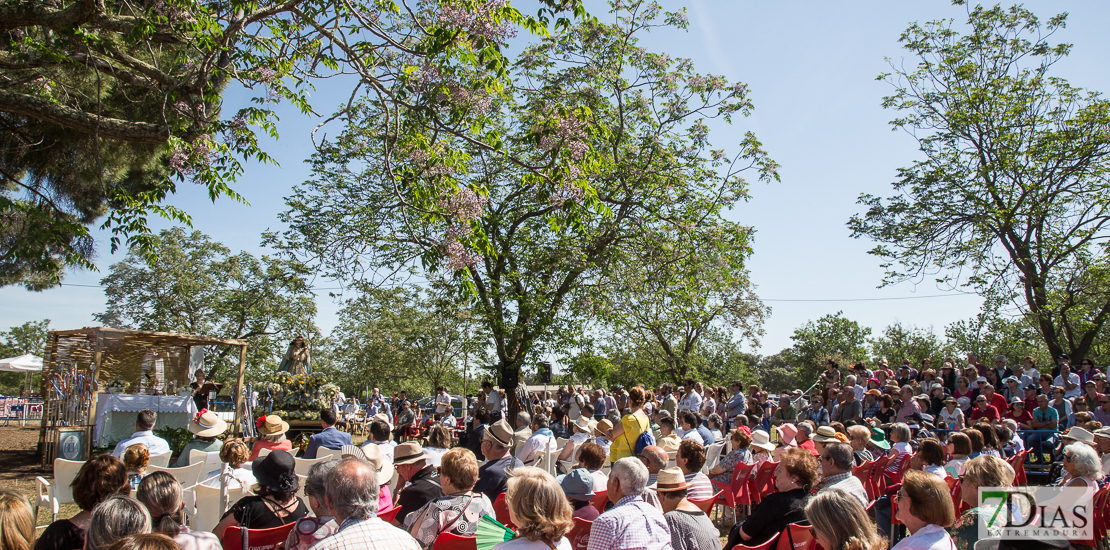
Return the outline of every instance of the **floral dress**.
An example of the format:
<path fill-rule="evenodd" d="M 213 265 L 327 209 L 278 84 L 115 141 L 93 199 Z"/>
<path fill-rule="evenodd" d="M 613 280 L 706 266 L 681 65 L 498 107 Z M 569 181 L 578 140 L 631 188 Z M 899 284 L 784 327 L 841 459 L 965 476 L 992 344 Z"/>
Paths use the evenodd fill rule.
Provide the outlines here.
<path fill-rule="evenodd" d="M 980 513 L 993 515 L 994 511 L 991 507 L 977 507 L 968 510 L 958 517 L 950 529 L 949 532 L 957 550 L 973 550 L 979 538 L 978 518 Z M 1002 536 L 1003 522 L 997 522 L 994 526 L 988 528 L 989 537 L 998 537 Z"/>
<path fill-rule="evenodd" d="M 725 456 L 720 458 L 718 465 L 724 469 L 724 473 L 714 477 L 710 480 L 725 483 L 731 483 L 731 479 L 736 467 L 740 464 L 751 464 L 756 461 L 749 449 L 746 448 L 742 449 L 736 449 L 729 453 Z"/>

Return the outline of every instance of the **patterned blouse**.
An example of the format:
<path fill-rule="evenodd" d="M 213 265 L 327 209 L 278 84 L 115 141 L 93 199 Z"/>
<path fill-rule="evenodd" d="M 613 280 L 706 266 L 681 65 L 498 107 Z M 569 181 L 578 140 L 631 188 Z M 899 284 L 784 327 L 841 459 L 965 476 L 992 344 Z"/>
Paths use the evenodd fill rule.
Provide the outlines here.
<path fill-rule="evenodd" d="M 989 510 L 982 507 L 977 507 L 968 510 L 958 517 L 952 526 L 949 531 L 953 541 L 957 550 L 973 550 L 977 541 L 979 540 L 978 531 L 978 518 L 980 513 L 993 514 L 994 510 Z M 991 537 L 1001 537 L 1003 525 L 1000 521 L 994 527 L 988 528 Z"/>
<path fill-rule="evenodd" d="M 482 493 L 470 493 L 458 495 L 449 495 L 430 501 L 420 509 L 408 514 L 404 522 L 404 528 L 425 548 L 430 548 L 440 533 L 448 531 L 461 536 L 475 536 L 479 519 L 485 514 L 495 516 L 491 501 Z"/>
<path fill-rule="evenodd" d="M 718 465 L 725 470 L 723 473 L 712 478 L 712 481 L 716 481 L 728 484 L 731 483 L 731 478 L 736 467 L 740 464 L 751 464 L 756 461 L 748 448 L 736 449 L 729 453 L 725 456 L 720 458 Z"/>

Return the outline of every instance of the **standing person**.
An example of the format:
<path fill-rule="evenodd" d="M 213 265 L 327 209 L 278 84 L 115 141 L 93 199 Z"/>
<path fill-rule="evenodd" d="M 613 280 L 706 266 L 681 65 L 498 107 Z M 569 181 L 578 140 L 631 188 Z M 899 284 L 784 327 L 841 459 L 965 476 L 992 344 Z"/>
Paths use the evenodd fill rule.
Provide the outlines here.
<path fill-rule="evenodd" d="M 671 418 L 675 418 L 677 411 L 677 401 L 672 392 L 672 386 L 668 383 L 664 383 L 660 388 L 660 395 L 662 403 L 661 407 L 663 411 L 668 412 Z"/>
<path fill-rule="evenodd" d="M 640 548 L 658 550 L 668 550 L 672 549 L 670 532 L 666 519 L 660 511 L 643 499 L 648 477 L 648 470 L 639 459 L 628 457 L 614 463 L 607 484 L 607 497 L 615 505 L 594 521 L 587 550 L 619 550 Z"/>
<path fill-rule="evenodd" d="M 196 380 L 189 385 L 192 389 L 191 396 L 198 411 L 202 410 L 206 410 L 209 404 L 209 391 L 201 391 L 206 382 L 204 369 L 198 369 L 194 372 Z"/>
<path fill-rule="evenodd" d="M 476 534 L 479 519 L 484 515 L 495 516 L 491 500 L 480 492 L 474 492 L 473 488 L 478 476 L 478 464 L 473 454 L 465 448 L 454 448 L 443 455 L 439 478 L 444 495 L 428 502 L 422 507 L 407 515 L 403 527 L 424 547 L 430 548 L 441 533 L 451 533 L 462 536 L 472 536 Z"/>
<path fill-rule="evenodd" d="M 629 404 L 630 412 L 621 417 L 620 423 L 613 428 L 611 432 L 612 443 L 610 447 L 610 461 L 615 462 L 622 458 L 634 456 L 637 444 L 643 434 L 647 433 L 649 441 L 645 441 L 645 446 L 653 445 L 655 442 L 650 430 L 651 421 L 643 410 L 646 397 L 643 388 L 637 386 L 629 389 Z"/>
<path fill-rule="evenodd" d="M 820 493 L 811 499 L 805 508 L 805 517 L 813 527 L 814 536 L 822 548 L 852 550 L 885 550 L 885 541 L 878 535 L 876 527 L 867 514 L 866 510 L 851 496 L 841 491 L 827 491 Z"/>
<path fill-rule="evenodd" d="M 127 495 L 131 490 L 124 463 L 112 455 L 98 455 L 89 459 L 80 469 L 71 484 L 74 502 L 81 511 L 69 519 L 59 519 L 48 525 L 35 542 L 35 550 L 70 550 L 83 548 L 93 511 L 101 503 L 116 494 Z"/>
<path fill-rule="evenodd" d="M 517 471 L 509 482 L 506 500 L 511 521 L 517 528 L 517 537 L 512 540 L 501 543 L 494 547 L 495 550 L 573 550 L 570 541 L 565 537 L 573 526 L 571 507 L 560 486 L 550 474 L 537 468 L 525 467 Z"/>
<path fill-rule="evenodd" d="M 945 529 L 954 523 L 954 504 L 945 481 L 934 475 L 915 470 L 906 470 L 902 486 L 895 496 L 898 506 L 897 517 L 907 528 L 909 535 L 900 541 L 892 550 L 950 550 L 955 547 L 952 538 Z"/>
<path fill-rule="evenodd" d="M 417 442 L 408 442 L 397 446 L 395 450 L 394 461 L 394 467 L 400 479 L 399 487 L 405 487 L 398 492 L 396 505 L 401 508 L 395 519 L 398 525 L 403 525 L 408 514 L 420 509 L 427 503 L 444 495 L 443 488 L 438 471 L 428 464 L 422 449 Z"/>
<path fill-rule="evenodd" d="M 679 412 L 684 410 L 696 413 L 700 412 L 702 399 L 702 396 L 697 392 L 695 382 L 691 379 L 687 379 L 685 387 L 685 394 L 681 402 L 678 407 Z"/>
<path fill-rule="evenodd" d="M 386 523 L 376 516 L 378 487 L 375 473 L 366 462 L 355 458 L 341 460 L 328 475 L 326 487 L 326 503 L 340 527 L 335 534 L 322 540 L 311 548 L 315 550 L 341 550 L 363 548 L 378 550 L 420 550 L 420 545 L 407 533 Z"/>
<path fill-rule="evenodd" d="M 672 548 L 676 550 L 720 550 L 721 546 L 718 531 L 706 514 L 687 498 L 688 486 L 681 471 L 677 469 L 667 469 L 659 472 L 657 483 L 650 488 L 656 491 L 670 531 Z"/>
<path fill-rule="evenodd" d="M 489 414 L 492 423 L 502 418 L 501 411 L 501 403 L 500 394 L 493 387 L 492 383 L 488 381 L 483 381 L 481 388 L 484 393 L 485 400 L 483 406 Z"/>
<path fill-rule="evenodd" d="M 136 415 L 135 431 L 131 437 L 117 444 L 111 455 L 120 460 L 128 447 L 135 444 L 141 443 L 146 445 L 151 456 L 162 455 L 171 451 L 169 444 L 166 440 L 154 435 L 152 431 L 157 421 L 157 414 L 149 409 L 143 409 Z"/>
<path fill-rule="evenodd" d="M 729 387 L 731 394 L 724 406 L 724 418 L 726 423 L 729 427 L 733 427 L 732 422 L 736 417 L 744 414 L 747 408 L 747 400 L 743 392 L 742 383 L 739 381 L 732 381 Z"/>
<path fill-rule="evenodd" d="M 435 413 L 440 416 L 444 416 L 452 409 L 451 404 L 451 398 L 446 387 L 442 386 L 437 388 L 437 394 L 435 398 Z"/>
<path fill-rule="evenodd" d="M 325 408 L 320 411 L 320 419 L 322 431 L 311 436 L 304 453 L 304 458 L 309 459 L 316 459 L 317 450 L 321 447 L 331 450 L 339 450 L 345 445 L 352 445 L 351 435 L 345 432 L 341 432 L 335 428 L 337 417 L 335 412 L 330 408 Z"/>

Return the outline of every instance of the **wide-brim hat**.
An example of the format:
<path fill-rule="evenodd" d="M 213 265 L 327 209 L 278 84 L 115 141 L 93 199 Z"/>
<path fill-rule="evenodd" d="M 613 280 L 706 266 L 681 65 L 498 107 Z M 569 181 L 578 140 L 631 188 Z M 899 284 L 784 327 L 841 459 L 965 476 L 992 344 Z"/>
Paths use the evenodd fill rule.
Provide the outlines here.
<path fill-rule="evenodd" d="M 388 426 L 392 424 L 391 420 L 387 414 L 383 413 L 378 413 L 371 419 L 373 420 L 385 422 Z"/>
<path fill-rule="evenodd" d="M 577 468 L 564 475 L 557 476 L 556 480 L 559 484 L 568 499 L 580 501 L 588 501 L 596 496 L 594 489 L 594 479 L 592 474 L 585 468 Z"/>
<path fill-rule="evenodd" d="M 1110 438 L 1110 427 L 1105 427 L 1103 428 L 1099 428 L 1092 434 L 1096 437 L 1103 437 Z"/>
<path fill-rule="evenodd" d="M 989 381 L 984 377 L 981 376 L 977 378 L 974 383 L 975 383 L 977 384 L 981 382 L 986 383 Z"/>
<path fill-rule="evenodd" d="M 218 415 L 214 412 L 204 409 L 197 413 L 188 425 L 188 430 L 195 435 L 199 437 L 215 437 L 225 432 L 227 428 L 227 423 L 218 417 Z"/>
<path fill-rule="evenodd" d="M 870 395 L 878 397 L 881 397 L 882 395 L 881 391 L 877 389 L 870 389 L 865 392 L 865 395 Z"/>
<path fill-rule="evenodd" d="M 1093 445 L 1095 443 L 1093 434 L 1089 431 L 1080 427 L 1073 427 L 1066 433 L 1061 435 L 1061 438 L 1067 438 Z"/>
<path fill-rule="evenodd" d="M 276 415 L 268 415 L 263 418 L 260 426 L 258 426 L 257 430 L 260 435 L 269 436 L 287 432 L 290 427 L 288 423 L 282 420 L 280 416 Z"/>
<path fill-rule="evenodd" d="M 488 438 L 506 447 L 511 446 L 514 432 L 506 421 L 502 419 L 486 427 L 483 437 Z M 397 463 L 395 458 L 394 464 Z"/>
<path fill-rule="evenodd" d="M 831 426 L 819 426 L 812 438 L 815 442 L 827 443 L 836 442 L 840 441 L 836 437 L 836 432 Z"/>
<path fill-rule="evenodd" d="M 608 432 L 613 429 L 613 423 L 608 419 L 604 419 L 598 422 L 594 428 L 594 434 L 598 436 L 608 436 Z"/>
<path fill-rule="evenodd" d="M 410 441 L 399 445 L 394 450 L 394 458 L 393 463 L 395 466 L 413 463 L 426 458 L 425 453 L 419 443 Z"/>
<path fill-rule="evenodd" d="M 795 439 L 798 433 L 798 429 L 795 425 L 787 423 L 781 425 L 777 428 L 780 438 L 780 442 L 785 445 L 796 446 L 796 442 Z"/>
<path fill-rule="evenodd" d="M 751 445 L 769 451 L 774 451 L 775 445 L 770 442 L 770 437 L 767 431 L 759 429 L 751 431 L 752 440 Z"/>
<path fill-rule="evenodd" d="M 885 434 L 881 429 L 877 428 L 872 428 L 872 432 L 871 441 L 873 445 L 879 448 L 886 450 L 890 450 L 890 445 L 888 441 L 886 441 Z"/>
<path fill-rule="evenodd" d="M 592 433 L 593 426 L 592 426 L 589 418 L 584 415 L 580 415 L 573 423 L 576 427 L 587 433 Z"/>
<path fill-rule="evenodd" d="M 294 492 L 298 489 L 299 483 L 295 470 L 295 461 L 292 455 L 283 450 L 274 450 L 264 457 L 257 458 L 251 464 L 252 473 L 261 486 L 273 492 L 280 493 Z"/>
<path fill-rule="evenodd" d="M 389 463 L 385 460 L 380 448 L 376 443 L 369 443 L 360 449 L 366 460 L 376 471 L 376 479 L 379 486 L 388 484 L 391 480 L 394 474 L 394 468 L 392 463 Z"/>
<path fill-rule="evenodd" d="M 659 471 L 656 483 L 647 487 L 658 492 L 670 492 L 684 490 L 689 488 L 684 475 L 679 468 L 670 468 Z"/>

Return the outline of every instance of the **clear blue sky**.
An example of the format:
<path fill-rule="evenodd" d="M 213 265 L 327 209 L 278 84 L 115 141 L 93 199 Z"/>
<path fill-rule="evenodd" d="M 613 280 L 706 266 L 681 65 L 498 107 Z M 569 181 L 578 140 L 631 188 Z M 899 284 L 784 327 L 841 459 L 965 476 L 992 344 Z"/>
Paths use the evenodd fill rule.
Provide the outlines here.
<path fill-rule="evenodd" d="M 753 184 L 751 201 L 732 212 L 733 219 L 757 228 L 755 251 L 750 266 L 760 296 L 773 308 L 758 352 L 772 354 L 790 345 L 791 331 L 805 322 L 839 310 L 877 332 L 895 321 L 942 331 L 944 325 L 976 314 L 980 299 L 970 296 L 874 301 L 826 302 L 783 302 L 779 300 L 885 299 L 943 294 L 930 284 L 876 289 L 883 275 L 878 260 L 865 253 L 874 243 L 850 239 L 845 223 L 860 208 L 854 203 L 860 192 L 889 195 L 896 169 L 915 159 L 916 144 L 907 134 L 892 132 L 887 124 L 892 114 L 879 107 L 891 86 L 874 78 L 888 68 L 883 58 L 903 59 L 897 38 L 910 22 L 952 17 L 965 20 L 965 9 L 940 0 L 909 2 L 769 2 L 746 0 L 692 0 L 666 3 L 669 10 L 686 5 L 690 15 L 690 32 L 668 30 L 644 36 L 641 43 L 650 49 L 693 59 L 698 70 L 749 84 L 756 107 L 753 117 L 735 120 L 732 127 L 715 127 L 713 145 L 734 150 L 742 132 L 753 129 L 782 168 L 780 184 Z M 309 132 L 317 122 L 285 108 L 280 125 L 282 140 L 267 146 L 282 166 L 252 166 L 235 188 L 249 200 L 250 206 L 224 201 L 212 205 L 199 187 L 185 184 L 171 202 L 192 213 L 195 227 L 232 248 L 261 253 L 260 232 L 281 227 L 275 221 L 293 184 L 308 178 Z M 1069 11 L 1068 27 L 1056 33 L 1056 40 L 1074 43 L 1073 55 L 1057 65 L 1055 74 L 1080 87 L 1109 92 L 1110 1 L 1042 1 L 1025 3 L 1044 20 L 1061 11 Z M 93 325 L 92 314 L 105 308 L 101 289 L 67 285 L 37 294 L 17 288 L 0 289 L 0 329 L 43 318 L 52 318 L 52 328 L 67 329 Z M 109 266 L 123 254 L 110 255 L 106 239 L 98 241 L 100 273 L 69 273 L 64 282 L 74 285 L 97 285 Z M 338 307 L 323 290 L 320 294 L 318 324 L 326 334 L 335 324 Z M 318 111 L 328 114 L 339 99 L 322 90 L 315 97 Z M 226 113 L 238 108 L 247 96 L 235 93 L 227 99 Z M 315 286 L 328 289 L 338 285 L 321 279 Z M 600 2 L 589 2 L 597 15 L 602 16 Z"/>

